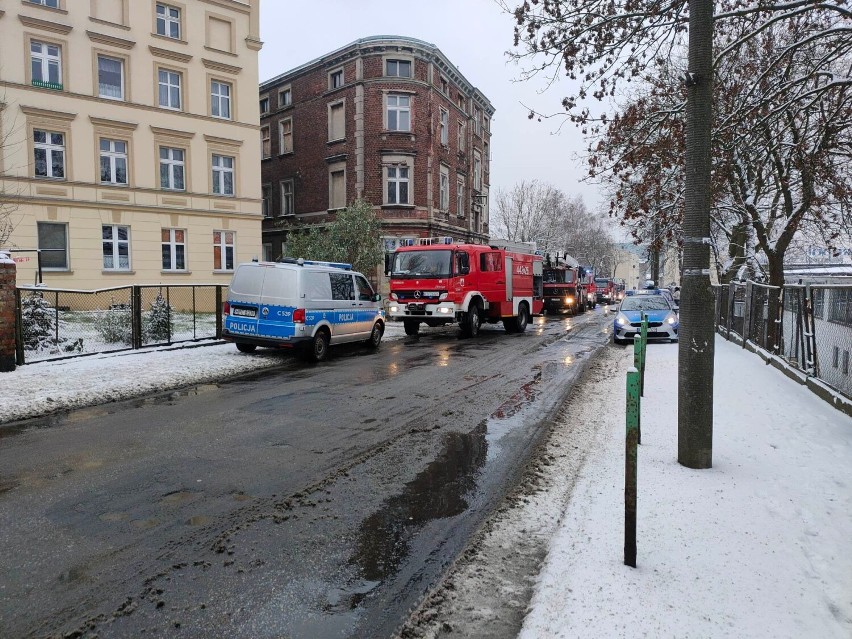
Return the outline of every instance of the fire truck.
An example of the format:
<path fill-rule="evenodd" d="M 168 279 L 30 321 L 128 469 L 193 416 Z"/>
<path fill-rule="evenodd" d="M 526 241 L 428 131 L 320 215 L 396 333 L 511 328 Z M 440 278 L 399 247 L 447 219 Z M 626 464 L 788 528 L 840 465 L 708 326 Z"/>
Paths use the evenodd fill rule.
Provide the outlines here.
<path fill-rule="evenodd" d="M 579 277 L 580 287 L 585 292 L 585 302 L 586 308 L 593 309 L 597 306 L 597 288 L 595 282 L 595 273 L 593 267 L 580 265 L 578 277 Z"/>
<path fill-rule="evenodd" d="M 558 312 L 567 310 L 574 314 L 585 311 L 586 305 L 586 296 L 579 283 L 579 266 L 576 260 L 566 253 L 562 256 L 557 252 L 553 260 L 549 254 L 545 256 L 543 271 L 544 307 L 548 312 Z"/>
<path fill-rule="evenodd" d="M 433 327 L 453 323 L 459 323 L 463 335 L 472 337 L 477 335 L 483 322 L 492 323 L 502 322 L 508 334 L 524 332 L 533 315 L 541 314 L 542 307 L 542 257 L 536 254 L 534 245 L 495 240 L 489 245 L 455 243 L 452 237 L 409 240 L 394 253 L 391 263 L 389 303 L 387 313 L 389 318 L 402 321 L 407 335 L 416 335 L 421 324 Z"/>

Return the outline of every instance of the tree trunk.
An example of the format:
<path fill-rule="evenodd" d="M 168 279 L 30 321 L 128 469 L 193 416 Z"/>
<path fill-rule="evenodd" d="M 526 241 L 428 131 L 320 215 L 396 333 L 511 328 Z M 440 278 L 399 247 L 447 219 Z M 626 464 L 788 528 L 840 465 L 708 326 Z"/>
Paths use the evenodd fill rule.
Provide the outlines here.
<path fill-rule="evenodd" d="M 782 297 L 784 280 L 783 265 L 784 258 L 783 254 L 773 253 L 768 256 L 769 285 L 779 287 L 779 290 L 771 289 L 768 296 L 767 313 L 767 329 L 766 348 L 769 352 L 778 354 L 781 340 L 782 316 L 783 312 Z"/>
<path fill-rule="evenodd" d="M 684 244 L 680 315 L 679 365 L 678 382 L 678 462 L 686 467 L 699 469 L 710 468 L 712 463 L 714 343 L 714 297 L 710 279 L 710 213 L 712 102 L 713 98 L 712 67 L 713 0 L 689 0 L 689 67 L 686 124 Z"/>

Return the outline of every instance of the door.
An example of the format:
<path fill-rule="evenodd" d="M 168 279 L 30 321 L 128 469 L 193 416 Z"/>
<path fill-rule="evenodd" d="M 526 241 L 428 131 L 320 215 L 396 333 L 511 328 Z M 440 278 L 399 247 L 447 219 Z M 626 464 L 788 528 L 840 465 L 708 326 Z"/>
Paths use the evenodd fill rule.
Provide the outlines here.
<path fill-rule="evenodd" d="M 506 301 L 506 273 L 504 269 L 503 253 L 497 251 L 485 251 L 479 254 L 478 266 L 478 287 L 489 303 L 493 314 L 499 313 L 502 303 Z"/>
<path fill-rule="evenodd" d="M 341 273 L 329 273 L 333 303 L 334 303 L 333 320 L 333 337 L 341 339 L 335 341 L 345 341 L 352 338 L 351 336 L 358 332 L 357 307 L 355 296 L 355 290 L 352 273 L 347 272 Z"/>
<path fill-rule="evenodd" d="M 355 286 L 357 310 L 357 331 L 361 333 L 369 334 L 372 329 L 377 313 L 377 302 L 373 301 L 375 293 L 366 278 L 361 275 L 355 275 Z"/>

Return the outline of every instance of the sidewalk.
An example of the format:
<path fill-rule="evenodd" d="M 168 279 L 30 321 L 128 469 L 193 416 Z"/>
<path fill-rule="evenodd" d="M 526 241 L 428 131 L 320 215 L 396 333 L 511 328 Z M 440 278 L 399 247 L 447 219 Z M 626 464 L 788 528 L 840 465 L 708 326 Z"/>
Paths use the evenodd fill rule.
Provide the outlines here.
<path fill-rule="evenodd" d="M 638 476 L 637 569 L 623 565 L 624 406 L 605 419 L 601 445 L 591 454 L 573 491 L 537 583 L 533 600 L 520 635 L 521 639 L 643 637 L 850 638 L 852 628 L 852 420 L 746 351 L 718 337 L 716 343 L 713 469 L 696 471 L 677 464 L 677 346 L 649 344 Z M 631 362 L 626 356 L 611 378 L 600 382 L 601 396 L 625 397 L 625 370 Z"/>

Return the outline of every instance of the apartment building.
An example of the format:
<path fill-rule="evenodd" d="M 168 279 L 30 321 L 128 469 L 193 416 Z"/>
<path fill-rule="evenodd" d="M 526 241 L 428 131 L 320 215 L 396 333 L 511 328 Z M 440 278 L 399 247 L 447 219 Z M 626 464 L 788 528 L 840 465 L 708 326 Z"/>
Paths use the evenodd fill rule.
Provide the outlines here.
<path fill-rule="evenodd" d="M 4 248 L 13 248 L 20 284 L 32 284 L 37 276 L 38 248 L 46 286 L 89 290 L 130 284 L 228 282 L 235 264 L 259 256 L 261 241 L 261 195 L 259 171 L 258 102 L 259 0 L 0 0 L 0 193 L 14 229 Z"/>
<path fill-rule="evenodd" d="M 323 223 L 333 218 L 334 212 L 359 197 L 373 204 L 382 220 L 386 252 L 391 253 L 404 239 L 445 236 L 481 244 L 488 240 L 488 212 L 490 124 L 495 108 L 435 45 L 412 38 L 393 36 L 366 37 L 260 84 L 259 100 L 261 115 L 264 256 L 274 259 L 286 252 L 287 232 L 296 224 Z"/>

